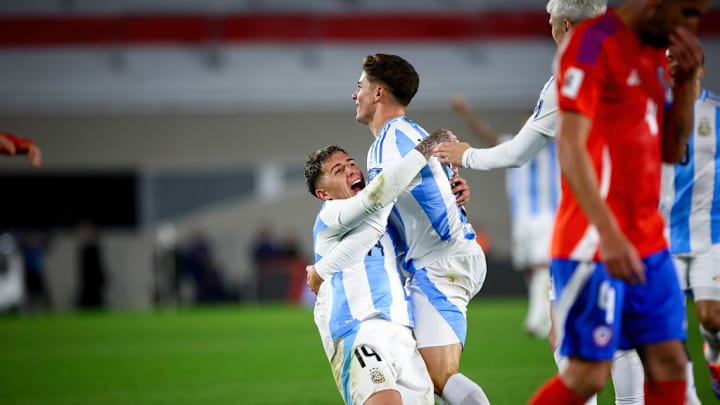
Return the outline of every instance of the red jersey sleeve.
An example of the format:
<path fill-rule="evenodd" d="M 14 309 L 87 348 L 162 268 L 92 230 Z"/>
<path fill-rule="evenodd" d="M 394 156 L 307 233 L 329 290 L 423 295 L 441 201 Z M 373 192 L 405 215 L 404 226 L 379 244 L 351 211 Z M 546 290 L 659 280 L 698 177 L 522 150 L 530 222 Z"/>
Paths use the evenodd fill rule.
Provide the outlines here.
<path fill-rule="evenodd" d="M 0 132 L 0 136 L 4 137 L 8 140 L 14 145 L 16 150 L 16 154 L 24 154 L 28 153 L 29 149 L 33 145 L 33 141 L 29 139 L 13 135 L 7 132 Z M 0 154 L 1 153 L 7 154 L 5 151 L 0 150 Z"/>
<path fill-rule="evenodd" d="M 602 69 L 603 57 L 603 51 L 602 44 L 603 36 L 599 35 L 595 27 L 597 18 L 582 23 L 576 28 L 558 52 L 558 70 L 557 74 L 558 96 L 558 106 L 563 111 L 574 111 L 586 116 L 592 118 L 600 97 L 601 90 L 605 79 L 605 69 Z"/>

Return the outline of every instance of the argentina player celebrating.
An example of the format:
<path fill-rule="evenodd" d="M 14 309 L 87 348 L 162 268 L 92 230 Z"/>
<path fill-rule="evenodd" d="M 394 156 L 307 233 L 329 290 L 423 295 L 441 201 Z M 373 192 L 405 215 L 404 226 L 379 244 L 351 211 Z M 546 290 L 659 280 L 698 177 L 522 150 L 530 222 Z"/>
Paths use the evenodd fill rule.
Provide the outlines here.
<path fill-rule="evenodd" d="M 403 159 L 380 175 L 366 189 L 364 178 L 355 161 L 337 146 L 329 146 L 310 155 L 305 166 L 305 178 L 310 193 L 324 201 L 313 230 L 316 261 L 333 251 L 342 240 L 350 240 L 360 256 L 354 256 L 348 266 L 327 268 L 320 266 L 318 272 L 308 271 L 308 284 L 318 295 L 314 315 L 337 386 L 346 404 L 433 404 L 432 383 L 412 337 L 413 318 L 412 305 L 404 290 L 400 271 L 397 266 L 395 242 L 386 230 L 388 214 L 392 208 L 391 203 L 426 164 L 432 148 L 441 140 L 450 140 L 455 138 L 449 131 L 439 130 L 419 144 Z"/>
<path fill-rule="evenodd" d="M 399 235 L 402 251 L 402 265 L 409 273 L 408 287 L 414 310 L 417 345 L 427 367 L 439 399 L 447 404 L 488 405 L 489 401 L 480 386 L 459 372 L 459 363 L 467 332 L 466 305 L 479 291 L 485 279 L 486 271 L 485 257 L 462 207 L 458 206 L 448 178 L 452 174 L 449 165 L 442 166 L 437 159 L 430 159 L 408 188 L 400 194 L 389 217 L 388 227 Z M 356 104 L 356 120 L 369 127 L 375 139 L 368 152 L 368 176 L 371 180 L 409 153 L 427 134 L 424 129 L 405 117 L 405 109 L 416 93 L 419 85 L 419 76 L 412 65 L 399 56 L 384 54 L 367 55 L 363 61 L 363 69 L 352 97 Z"/>

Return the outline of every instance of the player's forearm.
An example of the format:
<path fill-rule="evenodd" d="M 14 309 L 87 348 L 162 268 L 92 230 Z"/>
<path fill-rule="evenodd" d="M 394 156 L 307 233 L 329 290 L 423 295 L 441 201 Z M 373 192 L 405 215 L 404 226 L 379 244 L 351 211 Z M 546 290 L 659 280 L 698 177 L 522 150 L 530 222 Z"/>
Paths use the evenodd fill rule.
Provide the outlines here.
<path fill-rule="evenodd" d="M 691 82 L 687 81 L 682 83 L 675 83 L 673 87 L 673 101 L 671 106 L 665 114 L 663 123 L 662 144 L 662 157 L 664 162 L 669 163 L 675 163 L 681 160 L 684 154 L 687 142 L 691 133 L 693 122 L 693 108 L 696 97 L 695 85 Z"/>
<path fill-rule="evenodd" d="M 478 170 L 489 170 L 516 167 L 521 166 L 526 163 L 542 149 L 548 143 L 548 138 L 530 127 L 526 124 L 515 137 L 494 147 L 485 149 L 471 148 L 466 150 L 463 154 L 462 159 L 463 167 Z"/>
<path fill-rule="evenodd" d="M 428 162 L 421 153 L 414 150 L 403 158 L 389 165 L 379 174 L 357 195 L 348 199 L 329 202 L 332 206 L 326 215 L 328 215 L 327 222 L 335 224 L 342 228 L 352 229 L 358 226 L 371 216 L 377 213 L 386 206 L 392 203 L 411 182 L 419 172 Z"/>

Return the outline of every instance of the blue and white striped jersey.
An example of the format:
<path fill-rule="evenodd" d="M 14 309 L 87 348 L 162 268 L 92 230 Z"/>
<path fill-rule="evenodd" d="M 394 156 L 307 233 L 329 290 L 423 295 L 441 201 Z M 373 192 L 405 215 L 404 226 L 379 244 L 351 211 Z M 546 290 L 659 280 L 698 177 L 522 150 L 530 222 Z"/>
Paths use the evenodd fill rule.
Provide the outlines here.
<path fill-rule="evenodd" d="M 353 198 L 325 201 L 316 219 L 313 231 L 316 270 L 324 279 L 319 292 L 315 308 L 315 318 L 328 358 L 334 351 L 334 341 L 354 331 L 362 321 L 374 318 L 382 318 L 407 327 L 413 327 L 412 306 L 404 288 L 404 280 L 398 266 L 396 244 L 387 229 L 387 218 L 392 207 L 391 203 L 427 162 L 421 153 L 413 150 L 406 158 L 394 165 Z"/>
<path fill-rule="evenodd" d="M 682 161 L 676 164 L 663 166 L 663 192 L 660 205 L 664 216 L 669 235 L 670 249 L 673 254 L 696 252 L 720 242 L 720 151 L 718 147 L 720 120 L 720 95 L 703 89 L 699 98 L 695 101 L 694 108 L 693 131 L 689 139 L 685 156 Z"/>
<path fill-rule="evenodd" d="M 409 269 L 424 267 L 428 264 L 447 257 L 474 255 L 482 251 L 477 243 L 467 243 L 468 239 L 474 241 L 476 236 L 467 219 L 463 208 L 457 206 L 455 196 L 451 190 L 449 178 L 452 174 L 450 167 L 441 164 L 437 158 L 431 158 L 419 174 L 399 196 L 389 218 L 390 227 L 400 235 L 403 244 L 405 267 Z M 369 149 L 367 162 L 370 181 L 389 165 L 412 151 L 416 144 L 428 135 L 425 130 L 404 116 L 400 116 L 389 120 L 378 133 L 374 142 Z"/>
<path fill-rule="evenodd" d="M 513 223 L 543 216 L 554 217 L 558 204 L 561 192 L 560 179 L 560 168 L 557 161 L 555 140 L 557 119 L 557 90 L 554 77 L 551 77 L 544 86 L 541 92 L 532 116 L 528 118 L 524 125 L 548 137 L 546 145 L 525 164 L 517 168 L 508 169 L 506 176 L 506 186 L 510 206 L 509 210 Z"/>

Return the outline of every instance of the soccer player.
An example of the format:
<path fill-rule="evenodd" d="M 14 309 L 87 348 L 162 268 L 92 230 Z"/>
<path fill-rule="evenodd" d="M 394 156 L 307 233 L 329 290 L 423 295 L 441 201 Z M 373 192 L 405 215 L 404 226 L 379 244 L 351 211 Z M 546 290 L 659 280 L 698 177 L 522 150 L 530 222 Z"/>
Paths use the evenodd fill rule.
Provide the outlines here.
<path fill-rule="evenodd" d="M 412 336 L 413 319 L 412 304 L 405 293 L 396 259 L 396 243 L 386 230 L 388 213 L 392 208 L 392 202 L 426 164 L 432 148 L 440 139 L 450 139 L 451 133 L 439 130 L 419 144 L 403 159 L 380 175 L 366 188 L 363 173 L 343 149 L 333 145 L 320 150 L 309 156 L 305 168 L 306 183 L 311 194 L 324 202 L 316 220 L 313 233 L 316 261 L 329 254 L 343 239 L 352 240 L 355 248 L 362 251 L 360 259 L 343 268 L 320 273 L 329 282 L 313 285 L 319 277 L 316 272 L 308 272 L 308 285 L 318 293 L 314 314 L 316 323 L 339 390 L 346 404 L 433 404 L 432 382 Z"/>
<path fill-rule="evenodd" d="M 22 154 L 27 155 L 32 165 L 36 167 L 40 167 L 42 160 L 40 148 L 29 139 L 24 138 L 5 132 L 0 132 L 0 154 L 11 155 Z"/>
<path fill-rule="evenodd" d="M 720 131 L 717 126 L 720 121 L 720 96 L 703 88 L 701 81 L 706 71 L 701 67 L 698 71 L 695 83 L 694 121 L 683 159 L 679 163 L 663 166 L 663 174 L 661 208 L 665 217 L 670 246 L 682 288 L 687 291 L 691 291 L 695 301 L 695 311 L 700 324 L 699 328 L 704 341 L 704 357 L 711 376 L 712 388 L 715 395 L 720 399 L 720 288 L 716 280 L 720 275 L 720 222 L 720 213 L 715 208 L 720 200 L 720 155 L 718 151 Z M 668 53 L 671 79 L 675 74 L 676 62 L 672 54 Z M 691 388 L 692 366 L 688 363 L 688 388 Z"/>
<path fill-rule="evenodd" d="M 537 176 L 533 184 L 544 187 L 545 191 L 536 194 L 547 196 L 558 192 L 553 190 L 556 164 L 554 139 L 557 125 L 557 91 L 554 75 L 545 84 L 541 92 L 533 114 L 525 123 L 516 136 L 494 148 L 484 149 L 471 148 L 468 143 L 443 143 L 437 147 L 434 154 L 443 162 L 479 170 L 486 170 L 519 166 L 525 170 L 525 177 Z M 605 12 L 608 3 L 604 0 L 583 1 L 578 0 L 550 0 L 545 8 L 550 16 L 549 22 L 553 38 L 558 47 L 578 22 Z M 620 350 L 615 354 L 612 371 L 616 402 L 622 404 L 642 404 L 644 375 L 639 357 L 634 350 Z M 524 243 L 544 246 L 545 250 L 538 254 L 538 258 L 544 257 L 547 263 L 551 228 L 541 215 L 531 236 L 523 239 Z M 489 126 L 468 110 L 464 110 L 461 115 L 469 122 L 474 132 L 482 131 L 482 137 L 487 138 L 493 134 Z M 563 368 L 567 361 L 561 357 L 554 333 L 549 336 L 550 345 L 555 349 L 554 356 L 559 367 Z M 547 213 L 551 221 L 555 214 L 553 205 L 552 211 Z M 589 399 L 588 404 L 597 403 L 597 397 Z M 528 250 L 527 247 L 514 246 L 514 249 Z M 521 225 L 533 221 L 523 218 Z M 521 226 L 512 230 L 523 232 Z M 547 298 L 547 284 L 543 291 Z M 550 273 L 546 266 L 542 271 Z M 543 207 L 551 207 L 547 202 Z M 544 201 L 553 201 L 547 197 Z M 540 168 L 546 168 L 541 173 Z"/>
<path fill-rule="evenodd" d="M 555 222 L 551 251 L 551 274 L 558 299 L 555 308 L 560 331 L 561 353 L 569 357 L 567 367 L 541 387 L 532 397 L 530 404 L 581 404 L 603 388 L 611 372 L 612 360 L 616 349 L 636 348 L 645 366 L 645 404 L 684 404 L 686 390 L 685 367 L 687 360 L 683 345 L 686 336 L 683 297 L 663 232 L 663 221 L 659 209 L 661 162 L 677 162 L 682 157 L 692 121 L 695 75 L 702 58 L 702 49 L 693 32 L 708 4 L 707 0 L 627 0 L 600 16 L 580 23 L 559 50 L 557 60 L 558 101 L 559 109 L 557 140 L 558 157 L 563 173 L 562 196 Z M 671 91 L 668 84 L 665 48 L 669 48 L 678 62 Z"/>
<path fill-rule="evenodd" d="M 441 165 L 437 159 L 431 159 L 409 189 L 400 194 L 389 219 L 390 228 L 399 234 L 404 246 L 403 267 L 411 273 L 408 283 L 416 320 L 415 331 L 419 349 L 427 366 L 437 394 L 442 401 L 451 404 L 490 404 L 481 387 L 459 372 L 460 357 L 465 343 L 467 328 L 466 311 L 469 300 L 479 292 L 486 275 L 485 257 L 462 207 L 458 207 L 447 179 L 452 174 L 449 165 Z M 404 156 L 427 135 L 425 130 L 405 116 L 407 107 L 416 93 L 419 85 L 419 76 L 411 64 L 397 55 L 375 54 L 366 56 L 363 61 L 363 69 L 352 97 L 356 105 L 356 120 L 368 126 L 375 139 L 369 150 L 367 160 L 368 178 L 372 179 L 394 162 Z"/>
<path fill-rule="evenodd" d="M 443 162 L 478 170 L 487 170 L 512 167 L 520 167 L 524 172 L 517 172 L 509 178 L 531 178 L 535 180 L 526 181 L 536 186 L 533 196 L 525 199 L 544 197 L 544 203 L 533 204 L 535 210 L 527 209 L 525 215 L 514 218 L 513 231 L 513 250 L 524 251 L 535 251 L 536 273 L 545 273 L 544 285 L 535 286 L 539 291 L 535 292 L 548 298 L 549 272 L 547 266 L 552 225 L 556 207 L 553 198 L 559 197 L 555 182 L 558 175 L 554 140 L 557 124 L 557 89 L 552 75 L 542 89 L 533 114 L 514 137 L 493 148 L 483 149 L 471 148 L 468 143 L 441 143 L 433 153 Z M 605 12 L 607 4 L 605 0 L 580 1 L 576 0 L 550 0 L 546 5 L 553 38 L 558 47 L 578 22 Z M 615 354 L 612 371 L 617 404 L 642 404 L 644 375 L 638 355 L 634 350 L 620 350 Z M 484 139 L 497 138 L 488 124 L 454 100 L 455 106 L 474 132 Z M 563 368 L 568 361 L 560 355 L 555 333 L 548 335 L 550 345 L 554 348 L 554 357 L 558 367 Z M 530 186 L 523 188 L 510 185 L 511 199 L 523 190 L 530 190 Z M 586 402 L 592 404 L 597 403 L 596 396 Z M 545 306 L 546 315 L 550 315 L 550 308 Z M 536 276 L 536 281 L 543 278 Z M 528 249 L 528 245 L 536 247 Z"/>

